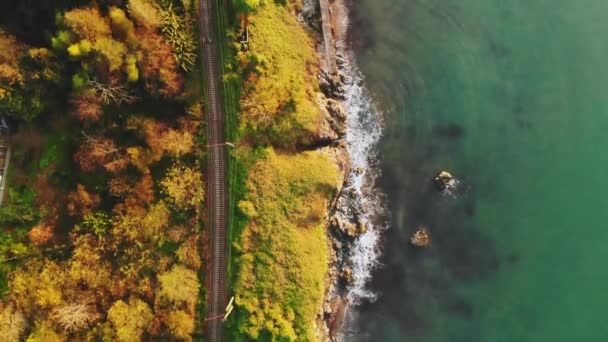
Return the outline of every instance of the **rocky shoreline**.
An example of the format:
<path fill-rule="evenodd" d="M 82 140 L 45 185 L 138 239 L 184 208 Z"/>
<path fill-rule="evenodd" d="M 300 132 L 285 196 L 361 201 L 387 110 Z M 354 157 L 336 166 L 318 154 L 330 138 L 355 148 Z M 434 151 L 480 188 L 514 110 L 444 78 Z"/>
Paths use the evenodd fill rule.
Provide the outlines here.
<path fill-rule="evenodd" d="M 353 277 L 352 259 L 349 258 L 355 239 L 366 232 L 368 228 L 367 224 L 361 219 L 362 209 L 356 193 L 350 183 L 353 179 L 350 174 L 361 175 L 365 170 L 352 167 L 346 145 L 346 128 L 347 112 L 343 104 L 346 99 L 345 89 L 353 81 L 346 69 L 347 62 L 343 49 L 336 47 L 335 61 L 338 67 L 338 75 L 330 75 L 327 68 L 324 44 L 321 32 L 321 19 L 318 0 L 304 0 L 303 11 L 297 16 L 318 33 L 317 54 L 321 66 L 318 78 L 320 92 L 317 96 L 317 100 L 324 115 L 317 138 L 318 141 L 331 142 L 326 148 L 335 155 L 339 167 L 343 174 L 343 183 L 338 187 L 338 192 L 330 204 L 327 229 L 330 245 L 329 267 L 325 285 L 326 292 L 324 301 L 317 317 L 317 334 L 320 341 L 337 341 L 337 334 L 343 325 L 349 303 L 347 297 Z M 345 39 L 346 27 L 340 27 L 340 23 L 345 22 L 341 17 L 345 15 L 344 4 L 341 0 L 335 0 L 330 3 L 332 15 L 332 31 L 338 42 Z"/>

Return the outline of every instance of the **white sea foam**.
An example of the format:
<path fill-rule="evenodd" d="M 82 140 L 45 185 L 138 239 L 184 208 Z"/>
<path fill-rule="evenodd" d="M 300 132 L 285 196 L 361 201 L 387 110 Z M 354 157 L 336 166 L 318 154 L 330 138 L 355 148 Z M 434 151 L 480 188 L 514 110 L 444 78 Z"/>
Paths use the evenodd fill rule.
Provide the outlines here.
<path fill-rule="evenodd" d="M 345 78 L 345 99 L 343 103 L 347 112 L 346 124 L 347 128 L 346 140 L 348 153 L 350 158 L 353 171 L 349 174 L 348 187 L 356 193 L 359 220 L 367 224 L 368 230 L 356 239 L 349 255 L 353 271 L 353 279 L 348 295 L 349 302 L 355 305 L 363 300 L 374 301 L 378 295 L 367 287 L 373 271 L 379 264 L 379 259 L 381 252 L 379 244 L 383 229 L 387 228 L 387 219 L 384 195 L 377 186 L 376 181 L 380 173 L 378 165 L 377 145 L 382 135 L 383 128 L 382 115 L 377 109 L 363 83 L 363 77 L 356 65 L 353 54 L 348 50 L 344 41 L 337 41 L 338 51 L 346 58 L 341 70 Z M 342 28 L 348 27 L 346 9 L 344 8 Z"/>

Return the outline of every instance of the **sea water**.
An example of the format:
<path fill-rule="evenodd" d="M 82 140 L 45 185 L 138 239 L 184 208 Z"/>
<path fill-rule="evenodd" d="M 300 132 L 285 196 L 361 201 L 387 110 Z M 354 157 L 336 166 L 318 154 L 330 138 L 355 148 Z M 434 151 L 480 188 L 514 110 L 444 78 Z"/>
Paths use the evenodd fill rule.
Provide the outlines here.
<path fill-rule="evenodd" d="M 373 150 L 379 162 L 378 184 L 387 197 L 388 227 L 376 241 L 381 247 L 378 266 L 367 281 L 366 290 L 374 294 L 354 308 L 358 317 L 345 328 L 345 341 L 422 341 L 505 342 L 608 341 L 608 326 L 605 312 L 608 305 L 608 199 L 608 19 L 608 0 L 354 0 L 350 1 L 350 46 L 376 112 L 383 113 L 382 137 Z M 438 195 L 430 181 L 440 170 L 447 170 L 461 181 L 462 193 L 454 198 Z M 409 237 L 421 226 L 429 229 L 432 244 L 424 250 L 409 245 Z"/>

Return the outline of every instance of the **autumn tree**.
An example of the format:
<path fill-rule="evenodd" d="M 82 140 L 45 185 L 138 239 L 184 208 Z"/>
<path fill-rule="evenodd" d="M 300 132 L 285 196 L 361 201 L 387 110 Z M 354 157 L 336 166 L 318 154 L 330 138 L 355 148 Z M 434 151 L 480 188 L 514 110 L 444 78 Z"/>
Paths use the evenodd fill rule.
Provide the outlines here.
<path fill-rule="evenodd" d="M 170 219 L 170 212 L 165 203 L 161 201 L 150 206 L 148 210 L 142 215 L 138 212 L 130 211 L 122 214 L 114 219 L 114 224 L 112 232 L 115 237 L 123 240 L 134 242 L 156 242 L 163 238 Z"/>
<path fill-rule="evenodd" d="M 62 288 L 65 282 L 65 273 L 62 266 L 52 261 L 47 260 L 43 261 L 37 260 L 32 260 L 27 262 L 12 274 L 9 284 L 10 291 L 9 298 L 14 301 L 19 303 L 23 310 L 27 312 L 32 310 L 47 309 L 54 307 L 62 303 L 63 299 L 63 292 Z"/>
<path fill-rule="evenodd" d="M 137 99 L 137 97 L 131 94 L 125 86 L 117 84 L 108 84 L 100 82 L 96 80 L 89 80 L 88 84 L 96 96 L 102 102 L 106 104 L 129 104 L 135 102 Z"/>
<path fill-rule="evenodd" d="M 201 258 L 198 249 L 199 242 L 198 235 L 194 234 L 187 239 L 179 248 L 176 253 L 177 256 L 180 262 L 186 265 L 195 270 L 201 268 Z"/>
<path fill-rule="evenodd" d="M 191 340 L 191 335 L 194 330 L 194 320 L 193 316 L 181 310 L 171 311 L 167 318 L 167 325 L 172 335 L 178 338 L 183 339 L 189 341 Z"/>
<path fill-rule="evenodd" d="M 69 303 L 53 309 L 52 317 L 66 332 L 75 332 L 83 330 L 89 327 L 95 321 L 100 317 L 93 306 L 83 303 Z"/>
<path fill-rule="evenodd" d="M 63 17 L 63 23 L 73 32 L 82 38 L 94 42 L 99 38 L 111 35 L 111 29 L 107 19 L 103 17 L 97 8 L 92 7 L 88 8 L 76 8 L 65 13 Z"/>
<path fill-rule="evenodd" d="M 170 198 L 172 202 L 177 208 L 182 209 L 195 208 L 202 204 L 204 197 L 204 189 L 202 175 L 199 171 L 191 167 L 180 165 L 175 165 L 170 168 L 161 182 L 161 185 L 165 194 Z"/>
<path fill-rule="evenodd" d="M 92 172 L 100 168 L 102 168 L 109 172 L 119 172 L 128 166 L 129 160 L 124 150 L 116 146 L 112 140 L 104 137 L 93 137 L 85 134 L 84 137 L 83 142 L 74 156 L 75 160 L 84 171 Z"/>
<path fill-rule="evenodd" d="M 11 36 L 0 30 L 0 110 L 8 115 L 27 121 L 31 121 L 47 109 L 54 99 L 53 92 L 61 82 L 60 69 L 61 65 L 49 50 L 42 48 L 28 48 L 23 44 L 18 42 Z"/>
<path fill-rule="evenodd" d="M 77 93 L 73 95 L 70 101 L 74 107 L 72 113 L 72 115 L 82 121 L 98 121 L 101 117 L 103 113 L 102 106 L 102 102 L 100 97 L 96 96 L 94 91 L 90 90 L 86 90 Z"/>
<path fill-rule="evenodd" d="M 67 338 L 61 335 L 54 330 L 52 324 L 46 321 L 37 321 L 33 330 L 25 342 L 66 342 Z"/>
<path fill-rule="evenodd" d="M 11 304 L 4 307 L 0 314 L 0 337 L 7 342 L 17 342 L 21 341 L 21 337 L 26 327 L 26 322 L 24 317 L 22 313 L 15 308 L 12 304 Z"/>
<path fill-rule="evenodd" d="M 127 6 L 130 16 L 140 25 L 146 28 L 146 29 L 153 30 L 157 28 L 161 25 L 161 19 L 156 6 L 151 0 L 129 0 Z"/>
<path fill-rule="evenodd" d="M 160 275 L 158 277 L 160 283 L 159 296 L 163 301 L 179 307 L 185 303 L 191 313 L 198 299 L 199 288 L 200 286 L 196 273 L 192 270 L 182 265 L 175 265 L 171 270 Z"/>
<path fill-rule="evenodd" d="M 183 84 L 183 78 L 178 71 L 178 64 L 173 54 L 172 47 L 166 42 L 162 36 L 155 32 L 143 29 L 139 29 L 136 33 L 140 42 L 143 51 L 142 58 L 139 64 L 146 90 L 152 94 L 167 98 L 174 97 L 181 91 Z"/>
<path fill-rule="evenodd" d="M 46 244 L 47 242 L 51 240 L 54 234 L 54 224 L 48 221 L 42 221 L 31 229 L 27 234 L 28 237 L 33 244 L 38 246 Z"/>
<path fill-rule="evenodd" d="M 189 10 L 189 5 L 187 1 L 183 1 L 183 15 L 178 14 L 172 4 L 158 6 L 159 12 L 161 19 L 161 31 L 173 48 L 175 58 L 180 66 L 184 71 L 188 71 L 194 66 L 196 58 L 196 46 L 192 19 Z"/>
<path fill-rule="evenodd" d="M 94 304 L 105 306 L 109 305 L 111 301 L 112 288 L 116 280 L 113 276 L 113 270 L 111 262 L 106 257 L 112 252 L 107 245 L 107 242 L 92 235 L 86 233 L 81 235 L 71 234 L 70 239 L 75 247 L 72 253 L 72 257 L 63 265 L 65 273 L 65 284 L 63 292 L 66 302 L 62 305 L 70 305 L 75 303 Z"/>
<path fill-rule="evenodd" d="M 127 17 L 125 12 L 120 8 L 112 6 L 109 11 L 109 15 L 114 33 L 129 45 L 133 47 L 137 46 L 138 42 L 135 36 L 135 28 L 133 22 Z"/>
<path fill-rule="evenodd" d="M 116 301 L 108 311 L 108 319 L 114 327 L 118 341 L 125 342 L 140 342 L 143 333 L 148 327 L 153 318 L 153 314 L 148 304 L 137 298 L 130 298 L 128 304 L 121 300 Z"/>
<path fill-rule="evenodd" d="M 84 216 L 90 214 L 93 209 L 98 206 L 101 201 L 100 196 L 96 194 L 92 194 L 86 191 L 84 185 L 78 184 L 76 190 L 68 194 L 68 201 L 67 208 L 69 215 L 74 216 Z"/>
<path fill-rule="evenodd" d="M 191 133 L 186 130 L 169 128 L 167 124 L 151 119 L 145 119 L 140 123 L 143 128 L 146 142 L 158 160 L 160 159 L 165 152 L 172 156 L 177 157 L 185 155 L 192 152 L 194 148 L 194 139 Z"/>

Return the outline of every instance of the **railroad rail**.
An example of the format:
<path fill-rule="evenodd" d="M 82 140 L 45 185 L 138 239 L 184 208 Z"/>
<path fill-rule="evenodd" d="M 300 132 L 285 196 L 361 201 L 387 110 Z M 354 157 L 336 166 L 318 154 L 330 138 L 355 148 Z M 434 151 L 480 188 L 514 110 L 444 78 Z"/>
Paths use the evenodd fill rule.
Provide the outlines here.
<path fill-rule="evenodd" d="M 210 265 L 207 276 L 208 302 L 208 308 L 205 333 L 208 341 L 213 342 L 222 341 L 223 335 L 223 321 L 217 318 L 222 316 L 226 304 L 227 248 L 227 218 L 226 169 L 226 145 L 224 131 L 224 116 L 221 99 L 220 86 L 221 77 L 218 59 L 218 48 L 213 17 L 213 0 L 199 0 L 199 41 L 202 52 L 201 58 L 205 84 L 207 128 L 208 151 L 207 178 L 207 200 L 210 235 L 209 245 L 210 253 Z"/>

